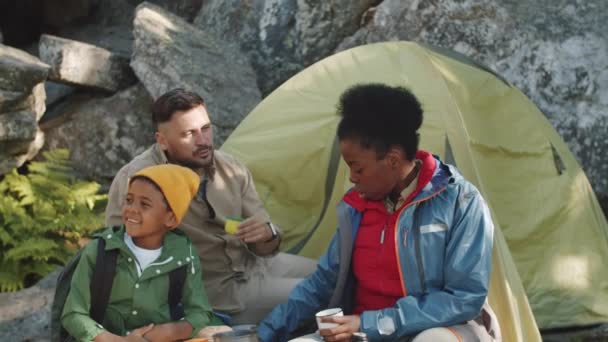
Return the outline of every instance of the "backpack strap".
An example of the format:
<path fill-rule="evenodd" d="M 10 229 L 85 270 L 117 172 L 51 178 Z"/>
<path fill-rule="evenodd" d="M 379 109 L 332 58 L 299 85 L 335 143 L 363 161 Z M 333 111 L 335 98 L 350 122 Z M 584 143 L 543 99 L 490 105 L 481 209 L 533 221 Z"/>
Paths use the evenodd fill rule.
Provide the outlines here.
<path fill-rule="evenodd" d="M 118 252 L 119 251 L 115 249 L 108 251 L 105 250 L 105 240 L 102 238 L 98 238 L 96 262 L 91 281 L 90 288 L 91 298 L 90 317 L 101 325 L 102 323 L 109 300 L 115 274 Z"/>
<path fill-rule="evenodd" d="M 182 266 L 173 270 L 169 273 L 169 282 L 168 301 L 172 320 L 175 321 L 179 320 L 184 317 L 184 310 L 181 301 L 183 293 L 183 289 L 185 282 L 187 269 L 187 265 Z"/>

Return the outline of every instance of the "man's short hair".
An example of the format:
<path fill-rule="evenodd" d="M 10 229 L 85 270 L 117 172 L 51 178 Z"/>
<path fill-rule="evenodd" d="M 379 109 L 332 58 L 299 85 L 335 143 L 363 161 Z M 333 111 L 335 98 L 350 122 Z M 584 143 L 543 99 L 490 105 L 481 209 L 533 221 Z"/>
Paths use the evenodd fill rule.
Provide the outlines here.
<path fill-rule="evenodd" d="M 337 131 L 339 140 L 349 139 L 358 140 L 362 147 L 375 149 L 378 159 L 383 159 L 390 148 L 396 145 L 404 149 L 407 160 L 413 160 L 418 149 L 419 137 L 417 131 L 421 126 L 423 118 L 423 112 L 420 104 L 416 97 L 407 89 L 403 87 L 393 87 L 383 84 L 359 84 L 348 89 L 341 95 L 338 106 L 338 113 L 341 117 Z"/>
<path fill-rule="evenodd" d="M 182 88 L 176 88 L 162 95 L 156 100 L 152 106 L 152 121 L 157 129 L 159 124 L 169 121 L 174 113 L 180 111 L 187 111 L 201 105 L 206 105 L 202 97 L 194 92 L 188 91 Z"/>

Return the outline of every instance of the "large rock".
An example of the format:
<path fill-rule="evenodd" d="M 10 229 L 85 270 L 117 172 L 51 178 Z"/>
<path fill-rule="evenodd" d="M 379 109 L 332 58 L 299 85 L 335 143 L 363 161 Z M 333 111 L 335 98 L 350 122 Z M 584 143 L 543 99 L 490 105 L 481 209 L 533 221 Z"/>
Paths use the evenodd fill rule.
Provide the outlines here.
<path fill-rule="evenodd" d="M 44 135 L 38 128 L 37 123 L 45 111 L 45 92 L 43 82 L 47 77 L 50 67 L 39 60 L 23 51 L 6 46 L 0 44 L 0 175 L 20 166 L 26 161 L 34 157 L 41 147 L 44 141 Z"/>
<path fill-rule="evenodd" d="M 35 138 L 37 126 L 36 115 L 33 111 L 26 110 L 10 113 L 3 113 L 0 117 L 0 143 L 2 142 L 14 140 L 27 140 L 31 141 Z"/>
<path fill-rule="evenodd" d="M 61 269 L 58 269 L 51 273 L 34 286 L 17 292 L 7 293 L 0 293 L 0 306 L 2 309 L 0 312 L 0 341 L 50 341 L 50 310 L 57 281 Z"/>
<path fill-rule="evenodd" d="M 96 97 L 96 98 L 85 97 L 61 108 L 65 114 L 63 120 L 52 120 L 41 125 L 45 133 L 46 144 L 44 149 L 65 148 L 70 149 L 70 158 L 74 162 L 76 169 L 86 177 L 95 179 L 100 182 L 107 183 L 112 180 L 118 169 L 128 162 L 136 155 L 140 153 L 154 141 L 150 110 L 152 99 L 142 85 L 138 84 L 107 98 Z"/>
<path fill-rule="evenodd" d="M 606 213 L 608 212 L 608 153 L 602 152 L 608 150 L 608 10 L 605 0 L 592 0 L 573 4 L 566 0 L 515 1 L 478 0 L 446 1 L 385 0 L 376 9 L 366 26 L 344 41 L 337 50 L 341 50 L 358 45 L 389 40 L 408 40 L 419 41 L 453 49 L 463 53 L 491 67 L 525 92 L 539 107 L 568 144 L 582 165 Z"/>
<path fill-rule="evenodd" d="M 36 132 L 34 136 L 33 140 L 19 141 L 12 141 L 6 142 L 0 141 L 0 175 L 6 173 L 15 168 L 22 166 L 25 162 L 34 158 L 41 149 L 44 144 L 44 133 L 38 128 L 36 128 Z"/>
<path fill-rule="evenodd" d="M 102 0 L 104 1 L 95 7 L 91 14 L 87 19 L 85 24 L 68 26 L 56 32 L 56 35 L 62 37 L 84 42 L 107 49 L 115 53 L 125 57 L 130 57 L 133 40 L 132 29 L 133 20 L 136 6 L 144 0 Z M 152 0 L 151 2 L 191 22 L 202 6 L 203 0 Z"/>
<path fill-rule="evenodd" d="M 92 45 L 45 34 L 39 40 L 39 57 L 52 68 L 48 78 L 54 81 L 68 84 L 92 87 L 114 92 L 127 86 L 135 83 L 136 79 L 130 68 L 128 59 L 102 48 Z"/>
<path fill-rule="evenodd" d="M 194 22 L 195 26 L 229 43 L 239 45 L 244 53 L 248 54 L 257 73 L 259 87 L 265 95 L 300 70 L 332 52 L 339 43 L 358 29 L 361 16 L 376 0 L 346 0 L 324 1 L 292 0 L 257 0 L 244 2 L 237 0 L 211 0 L 206 2 Z"/>
<path fill-rule="evenodd" d="M 44 83 L 46 95 L 46 105 L 47 109 L 51 107 L 55 104 L 65 99 L 76 91 L 76 88 L 65 84 L 57 83 L 50 81 Z"/>
<path fill-rule="evenodd" d="M 16 111 L 29 108 L 36 111 L 37 115 L 41 115 L 40 111 L 44 112 L 44 108 L 34 108 L 36 105 L 33 94 L 35 86 L 44 81 L 47 77 L 51 67 L 41 62 L 38 58 L 31 55 L 21 50 L 0 44 L 0 113 Z M 41 94 L 39 90 L 35 92 L 38 96 L 44 96 L 43 89 Z"/>
<path fill-rule="evenodd" d="M 156 98 L 171 89 L 181 87 L 197 92 L 205 99 L 214 128 L 215 141 L 219 146 L 245 115 L 249 113 L 260 100 L 261 96 L 256 84 L 255 74 L 247 58 L 236 48 L 226 45 L 191 25 L 184 20 L 154 5 L 144 3 L 138 6 L 134 22 L 134 32 L 135 40 L 131 66 L 152 97 Z"/>
<path fill-rule="evenodd" d="M 38 127 L 37 123 L 41 115 L 40 108 L 44 113 L 44 89 L 42 84 L 35 87 L 36 91 L 27 99 L 32 102 L 30 107 L 26 109 L 18 111 L 5 113 L 0 113 L 0 175 L 4 174 L 17 167 L 19 167 L 27 161 L 35 157 L 44 144 L 44 134 Z"/>
<path fill-rule="evenodd" d="M 42 62 L 37 58 L 23 51 L 4 45 L 0 44 L 0 90 L 19 92 L 23 93 L 24 97 L 31 91 L 33 87 L 46 79 L 50 69 L 50 67 Z"/>

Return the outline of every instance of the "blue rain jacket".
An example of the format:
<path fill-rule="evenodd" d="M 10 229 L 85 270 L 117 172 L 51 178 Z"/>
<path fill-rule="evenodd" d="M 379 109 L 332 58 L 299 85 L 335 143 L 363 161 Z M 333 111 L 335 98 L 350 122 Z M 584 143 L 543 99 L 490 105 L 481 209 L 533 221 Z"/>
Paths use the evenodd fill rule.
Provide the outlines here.
<path fill-rule="evenodd" d="M 401 212 L 397 220 L 396 248 L 402 282 L 407 295 L 401 298 L 390 308 L 362 312 L 360 330 L 366 333 L 371 341 L 393 341 L 405 336 L 414 335 L 429 328 L 456 325 L 477 318 L 486 300 L 491 270 L 493 235 L 493 224 L 488 207 L 477 189 L 462 177 L 454 167 L 443 163 L 436 157 L 436 167 L 431 180 Z M 354 306 L 354 293 L 355 279 L 352 272 L 352 249 L 362 215 L 342 200 L 337 206 L 338 228 L 326 252 L 319 260 L 317 270 L 294 288 L 287 302 L 276 307 L 258 326 L 258 335 L 262 342 L 286 341 L 294 331 L 305 322 L 313 320 L 316 312 L 329 307 L 341 307 L 347 315 Z"/>

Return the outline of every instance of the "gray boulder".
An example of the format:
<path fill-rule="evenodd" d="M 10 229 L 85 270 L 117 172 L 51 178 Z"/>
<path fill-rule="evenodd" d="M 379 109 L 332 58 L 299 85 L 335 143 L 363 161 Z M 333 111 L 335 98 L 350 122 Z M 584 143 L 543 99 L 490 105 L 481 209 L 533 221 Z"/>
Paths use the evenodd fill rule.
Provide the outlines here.
<path fill-rule="evenodd" d="M 34 158 L 38 153 L 44 144 L 44 134 L 40 129 L 36 128 L 33 139 L 29 139 L 24 141 L 8 141 L 10 142 L 0 141 L 0 174 L 4 174 L 15 168 L 22 166 L 25 162 Z M 27 124 L 30 121 L 24 120 Z"/>
<path fill-rule="evenodd" d="M 135 83 L 136 79 L 130 68 L 128 59 L 100 47 L 50 35 L 42 34 L 39 43 L 39 57 L 52 68 L 48 79 L 58 82 L 75 85 L 87 86 L 113 92 Z"/>
<path fill-rule="evenodd" d="M 249 113 L 260 100 L 261 96 L 257 86 L 255 74 L 247 58 L 234 47 L 223 44 L 212 36 L 196 28 L 182 19 L 154 5 L 143 3 L 137 7 L 134 23 L 134 34 L 135 38 L 131 66 L 152 97 L 156 98 L 171 89 L 181 87 L 194 91 L 202 95 L 206 102 L 213 125 L 216 144 L 219 146 L 244 117 Z"/>
<path fill-rule="evenodd" d="M 50 81 L 44 83 L 46 95 L 46 105 L 47 109 L 51 107 L 55 104 L 67 98 L 71 94 L 73 94 L 76 88 L 65 84 L 57 83 Z"/>
<path fill-rule="evenodd" d="M 305 67 L 330 54 L 340 42 L 358 29 L 361 16 L 377 0 L 354 0 L 319 1 L 295 0 L 257 0 L 245 2 L 236 0 L 211 0 L 206 2 L 193 23 L 202 30 L 221 39 L 226 43 L 240 46 L 243 52 L 250 57 L 257 74 L 259 87 L 265 95 L 283 82 Z"/>
<path fill-rule="evenodd" d="M 150 117 L 150 107 L 152 100 L 142 84 L 137 84 L 110 97 L 103 97 L 87 95 L 80 97 L 74 97 L 74 101 L 58 108 L 63 111 L 64 115 L 58 114 L 54 115 L 57 119 L 46 122 L 41 126 L 45 133 L 45 149 L 68 148 L 70 152 L 70 157 L 78 171 L 86 177 L 91 178 L 103 183 L 109 183 L 120 168 L 154 142 L 153 129 Z"/>
<path fill-rule="evenodd" d="M 111 51 L 125 57 L 130 57 L 133 42 L 132 27 L 135 10 L 136 6 L 144 0 L 103 0 L 102 4 L 100 0 L 94 0 L 99 2 L 89 14 L 85 24 L 67 26 L 56 32 L 56 35 L 62 37 L 88 43 Z M 152 0 L 151 2 L 191 22 L 202 6 L 203 0 Z"/>
<path fill-rule="evenodd" d="M 452 49 L 465 54 L 492 68 L 523 91 L 540 108 L 567 143 L 583 167 L 606 213 L 608 212 L 608 152 L 608 106 L 608 11 L 604 0 L 585 1 L 575 5 L 566 0 L 546 0 L 522 2 L 513 0 L 504 1 L 486 0 L 444 1 L 384 0 L 369 17 L 370 21 L 352 36 L 344 40 L 337 51 L 363 44 L 391 40 L 407 40 L 418 41 Z"/>
<path fill-rule="evenodd" d="M 50 67 L 39 60 L 23 51 L 6 46 L 0 44 L 0 174 L 4 174 L 14 168 L 19 166 L 36 155 L 44 142 L 44 135 L 38 128 L 38 123 L 45 110 L 45 93 L 43 82 L 47 77 Z"/>
<path fill-rule="evenodd" d="M 50 341 L 50 310 L 59 273 L 62 269 L 57 269 L 48 275 L 34 286 L 17 292 L 7 293 L 0 293 L 0 306 L 2 309 L 0 312 L 0 341 Z"/>
<path fill-rule="evenodd" d="M 44 144 L 44 133 L 38 128 L 38 123 L 45 110 L 45 94 L 43 82 L 33 88 L 31 94 L 14 107 L 12 112 L 0 113 L 0 174 L 5 174 L 14 168 L 19 167 L 29 160 L 35 157 Z"/>
<path fill-rule="evenodd" d="M 19 92 L 23 93 L 23 97 L 27 96 L 33 87 L 46 79 L 50 69 L 50 67 L 42 62 L 37 58 L 23 51 L 4 45 L 0 45 L 0 91 Z"/>
<path fill-rule="evenodd" d="M 0 117 L 0 142 L 19 140 L 23 140 L 30 141 L 34 139 L 36 135 L 37 124 L 35 112 L 27 110 L 9 113 L 3 113 Z"/>

